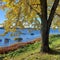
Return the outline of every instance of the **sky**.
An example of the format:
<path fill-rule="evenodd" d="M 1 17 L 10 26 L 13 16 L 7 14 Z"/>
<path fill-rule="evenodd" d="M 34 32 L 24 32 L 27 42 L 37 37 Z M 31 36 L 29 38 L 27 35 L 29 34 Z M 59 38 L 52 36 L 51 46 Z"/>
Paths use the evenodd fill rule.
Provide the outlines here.
<path fill-rule="evenodd" d="M 2 24 L 6 19 L 5 14 L 6 16 L 6 12 L 2 10 L 0 10 L 0 24 Z"/>

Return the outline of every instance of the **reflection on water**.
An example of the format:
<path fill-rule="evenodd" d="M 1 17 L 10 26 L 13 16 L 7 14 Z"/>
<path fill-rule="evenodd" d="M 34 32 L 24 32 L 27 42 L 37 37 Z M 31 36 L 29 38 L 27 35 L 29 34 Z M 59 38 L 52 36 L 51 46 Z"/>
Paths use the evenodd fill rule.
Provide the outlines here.
<path fill-rule="evenodd" d="M 9 46 L 12 44 L 16 43 L 17 42 L 25 42 L 30 41 L 36 38 L 41 37 L 41 31 L 37 30 L 33 30 L 30 32 L 28 32 L 28 29 L 22 29 L 24 30 L 18 29 L 16 30 L 21 32 L 17 32 L 14 34 L 10 34 L 13 32 L 10 32 L 4 36 L 0 36 L 0 47 L 4 47 Z M 58 29 L 53 30 L 52 28 L 50 31 L 50 34 L 60 34 L 60 33 Z M 4 29 L 0 29 L 0 34 L 3 34 L 5 30 Z M 22 33 L 22 34 L 21 35 L 21 33 Z"/>
<path fill-rule="evenodd" d="M 4 43 L 9 43 L 9 40 L 11 39 L 5 38 Z"/>
<path fill-rule="evenodd" d="M 27 29 L 22 29 L 24 30 L 18 29 L 16 30 L 21 32 L 16 32 L 12 34 L 12 32 L 10 32 L 4 36 L 0 36 L 0 47 L 10 46 L 10 45 L 15 43 L 18 42 L 25 42 L 33 40 L 35 38 L 41 37 L 40 36 L 40 31 L 36 30 L 31 31 L 31 33 L 27 31 L 29 30 Z M 0 29 L 0 34 L 3 34 L 5 30 L 4 29 Z M 21 35 L 21 33 L 22 33 L 22 34 Z"/>

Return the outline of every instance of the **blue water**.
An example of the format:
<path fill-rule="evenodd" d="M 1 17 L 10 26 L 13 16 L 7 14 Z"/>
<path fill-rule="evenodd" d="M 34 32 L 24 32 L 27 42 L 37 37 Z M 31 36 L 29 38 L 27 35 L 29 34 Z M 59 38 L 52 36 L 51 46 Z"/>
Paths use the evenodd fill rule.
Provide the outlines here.
<path fill-rule="evenodd" d="M 19 41 L 15 40 L 13 39 L 15 38 L 20 38 L 24 39 L 19 42 L 27 42 L 33 40 L 33 39 L 41 37 L 41 31 L 37 30 L 34 30 L 30 29 L 33 31 L 29 32 L 28 33 L 28 29 L 22 29 L 24 30 L 18 29 L 17 30 L 17 31 L 21 31 L 22 33 L 23 34 L 19 34 L 19 32 L 17 36 L 12 36 L 11 35 L 12 32 L 10 32 L 4 36 L 0 36 L 0 41 L 1 39 L 0 43 L 0 47 L 3 47 L 10 46 L 10 45 L 15 43 Z M 60 31 L 58 29 L 52 30 L 54 29 L 50 29 L 50 34 L 60 34 Z M 0 34 L 3 34 L 5 30 L 4 29 L 0 29 Z M 5 39 L 9 39 L 9 42 L 5 43 Z M 18 33 L 16 31 L 15 35 Z M 34 35 L 31 35 L 32 32 Z"/>

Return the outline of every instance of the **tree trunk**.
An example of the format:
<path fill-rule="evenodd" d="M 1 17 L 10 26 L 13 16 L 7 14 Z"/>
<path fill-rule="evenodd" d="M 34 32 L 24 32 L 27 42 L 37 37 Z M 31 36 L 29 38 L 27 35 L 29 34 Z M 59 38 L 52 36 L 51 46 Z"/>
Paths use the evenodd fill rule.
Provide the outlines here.
<path fill-rule="evenodd" d="M 49 52 L 49 31 L 50 27 L 48 27 L 47 14 L 47 0 L 40 0 L 41 6 L 41 30 L 42 42 L 41 51 L 44 52 Z"/>
<path fill-rule="evenodd" d="M 44 52 L 45 53 L 50 51 L 49 44 L 49 34 L 50 26 L 49 28 L 47 24 L 43 24 L 41 27 L 41 31 L 42 41 L 41 52 Z"/>
<path fill-rule="evenodd" d="M 47 0 L 40 0 L 41 8 L 41 22 L 42 26 L 41 24 L 41 30 L 42 42 L 41 51 L 44 52 L 48 52 L 46 53 L 51 52 L 51 49 L 49 47 L 49 34 L 50 28 L 54 15 L 55 12 L 59 2 L 59 0 L 55 0 L 52 7 L 51 12 L 48 19 L 47 18 Z"/>

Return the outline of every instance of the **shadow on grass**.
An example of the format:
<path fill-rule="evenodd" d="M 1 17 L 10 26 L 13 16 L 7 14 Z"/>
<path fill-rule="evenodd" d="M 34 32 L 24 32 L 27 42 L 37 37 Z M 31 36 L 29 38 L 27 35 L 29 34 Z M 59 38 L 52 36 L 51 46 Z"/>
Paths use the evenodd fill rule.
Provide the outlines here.
<path fill-rule="evenodd" d="M 57 50 L 49 49 L 51 50 L 47 53 L 49 54 L 56 55 L 60 55 L 60 50 L 56 49 Z"/>
<path fill-rule="evenodd" d="M 40 50 L 39 54 L 40 53 L 43 54 L 47 54 L 56 55 L 60 55 L 60 49 L 53 49 L 49 48 L 49 50 L 45 51 Z"/>
<path fill-rule="evenodd" d="M 6 57 L 1 57 L 0 55 L 0 60 L 2 60 Z"/>

